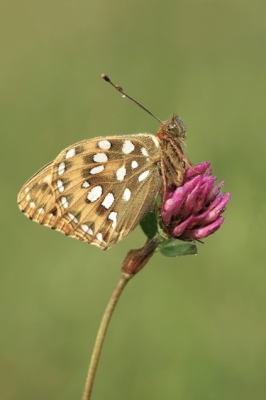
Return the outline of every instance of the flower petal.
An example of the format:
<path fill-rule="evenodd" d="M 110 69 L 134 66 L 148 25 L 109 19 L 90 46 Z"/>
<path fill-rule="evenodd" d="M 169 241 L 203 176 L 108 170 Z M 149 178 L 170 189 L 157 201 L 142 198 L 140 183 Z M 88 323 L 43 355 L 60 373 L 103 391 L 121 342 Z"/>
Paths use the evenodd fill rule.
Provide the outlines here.
<path fill-rule="evenodd" d="M 198 177 L 193 178 L 189 183 L 194 186 L 191 191 L 188 195 L 184 202 L 184 206 L 182 214 L 182 218 L 184 219 L 188 217 L 188 216 L 192 211 L 194 207 L 198 197 L 199 197 L 201 190 L 202 176 L 198 176 Z"/>
<path fill-rule="evenodd" d="M 226 193 L 228 194 L 220 194 L 216 199 L 219 197 L 219 202 L 215 207 L 210 210 L 206 216 L 201 222 L 205 224 L 209 224 L 211 222 L 215 221 L 220 214 L 225 210 L 225 207 L 228 202 L 230 198 L 230 193 Z"/>
<path fill-rule="evenodd" d="M 209 162 L 203 162 L 200 164 L 196 165 L 191 168 L 187 169 L 184 176 L 184 181 L 188 181 L 187 180 L 200 174 L 204 174 L 207 170 L 209 168 L 210 164 Z"/>
<path fill-rule="evenodd" d="M 173 230 L 172 236 L 177 237 L 181 236 L 186 229 L 190 222 L 193 218 L 193 215 L 190 216 L 190 217 L 183 222 L 177 225 Z"/>
<path fill-rule="evenodd" d="M 219 217 L 216 221 L 204 227 L 192 230 L 185 232 L 185 234 L 187 233 L 190 239 L 197 239 L 199 240 L 204 238 L 212 234 L 217 230 L 219 229 L 223 222 L 224 221 L 224 217 Z"/>
<path fill-rule="evenodd" d="M 201 211 L 204 210 L 206 202 L 206 198 L 209 192 L 210 182 L 208 182 L 202 185 L 201 186 L 201 190 L 195 202 L 192 213 L 196 215 Z"/>
<path fill-rule="evenodd" d="M 167 225 L 170 221 L 172 216 L 176 216 L 179 213 L 184 200 L 191 189 L 189 186 L 183 186 L 176 188 L 176 189 L 172 195 L 170 199 L 169 197 L 165 202 L 162 209 L 161 214 L 163 220 Z"/>
<path fill-rule="evenodd" d="M 224 182 L 222 182 L 216 186 L 213 187 L 209 194 L 208 199 L 207 197 L 207 202 L 211 202 L 220 192 L 220 190 L 224 184 Z"/>

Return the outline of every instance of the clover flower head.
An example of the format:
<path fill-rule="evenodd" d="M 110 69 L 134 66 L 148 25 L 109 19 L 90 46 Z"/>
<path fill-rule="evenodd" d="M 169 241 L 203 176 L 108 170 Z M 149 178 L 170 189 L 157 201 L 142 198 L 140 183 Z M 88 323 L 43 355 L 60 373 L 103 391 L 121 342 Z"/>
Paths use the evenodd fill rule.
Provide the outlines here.
<path fill-rule="evenodd" d="M 173 184 L 169 185 L 165 199 L 162 205 L 161 214 L 162 220 L 169 235 L 184 241 L 199 240 L 205 238 L 219 229 L 225 219 L 221 215 L 225 210 L 225 208 L 230 198 L 230 193 L 225 194 L 221 192 L 224 181 L 215 186 L 216 177 L 211 177 L 210 163 L 204 162 L 186 170 L 181 186 L 177 187 Z"/>

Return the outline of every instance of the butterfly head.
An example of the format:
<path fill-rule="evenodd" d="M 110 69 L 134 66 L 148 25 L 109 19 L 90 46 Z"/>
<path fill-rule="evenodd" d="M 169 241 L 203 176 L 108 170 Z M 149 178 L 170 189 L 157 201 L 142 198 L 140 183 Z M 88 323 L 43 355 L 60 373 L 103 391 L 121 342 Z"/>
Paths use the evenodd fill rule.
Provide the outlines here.
<path fill-rule="evenodd" d="M 176 138 L 183 138 L 184 140 L 186 133 L 186 129 L 184 123 L 181 119 L 181 118 L 176 115 L 173 115 L 170 120 L 167 121 L 163 123 L 161 128 L 164 133 L 168 135 L 170 135 Z"/>
<path fill-rule="evenodd" d="M 186 128 L 184 123 L 181 118 L 180 118 L 176 115 L 172 115 L 172 117 L 167 121 L 163 122 L 158 133 L 158 136 L 162 139 L 164 139 L 169 136 L 175 139 L 182 141 L 186 138 Z"/>

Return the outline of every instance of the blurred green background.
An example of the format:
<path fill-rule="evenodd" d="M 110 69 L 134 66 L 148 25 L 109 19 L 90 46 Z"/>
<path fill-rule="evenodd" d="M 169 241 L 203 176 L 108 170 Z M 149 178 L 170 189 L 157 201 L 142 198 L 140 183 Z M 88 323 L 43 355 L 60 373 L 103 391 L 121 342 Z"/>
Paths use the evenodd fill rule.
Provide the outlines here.
<path fill-rule="evenodd" d="M 119 95 L 99 77 L 104 72 L 161 119 L 167 119 L 175 112 L 185 121 L 188 133 L 187 152 L 192 162 L 210 161 L 215 175 L 226 182 L 223 190 L 232 194 L 221 229 L 199 246 L 199 255 L 172 259 L 156 254 L 140 274 L 128 285 L 115 312 L 104 347 L 92 399 L 214 400 L 264 399 L 266 390 L 266 278 L 264 226 L 265 222 L 265 184 L 266 2 L 261 0 L 171 1 L 68 0 L 24 1 L 2 0 L 0 7 L 1 72 L 0 76 L 1 132 L 1 246 L 0 310 L 1 314 L 0 398 L 4 400 L 45 399 L 70 400 L 81 398 L 91 351 L 103 310 L 120 275 L 120 266 L 128 250 L 142 246 L 145 239 L 139 228 L 108 252 L 71 239 L 31 222 L 20 213 L 16 204 L 17 193 L 28 178 L 70 144 L 95 136 L 158 131 L 158 123 Z"/>

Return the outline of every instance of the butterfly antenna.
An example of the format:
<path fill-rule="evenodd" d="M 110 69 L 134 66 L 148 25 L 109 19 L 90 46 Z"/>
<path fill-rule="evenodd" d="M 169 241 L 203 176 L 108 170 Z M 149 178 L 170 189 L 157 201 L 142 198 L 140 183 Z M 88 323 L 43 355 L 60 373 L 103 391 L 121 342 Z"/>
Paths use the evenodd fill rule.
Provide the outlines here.
<path fill-rule="evenodd" d="M 153 117 L 158 121 L 161 123 L 163 122 L 146 108 L 138 102 L 128 95 L 123 91 L 122 87 L 119 86 L 114 84 L 106 74 L 101 74 L 101 76 L 105 81 L 109 83 L 117 90 L 122 94 L 122 96 L 127 98 L 136 105 L 138 106 L 149 114 Z"/>

